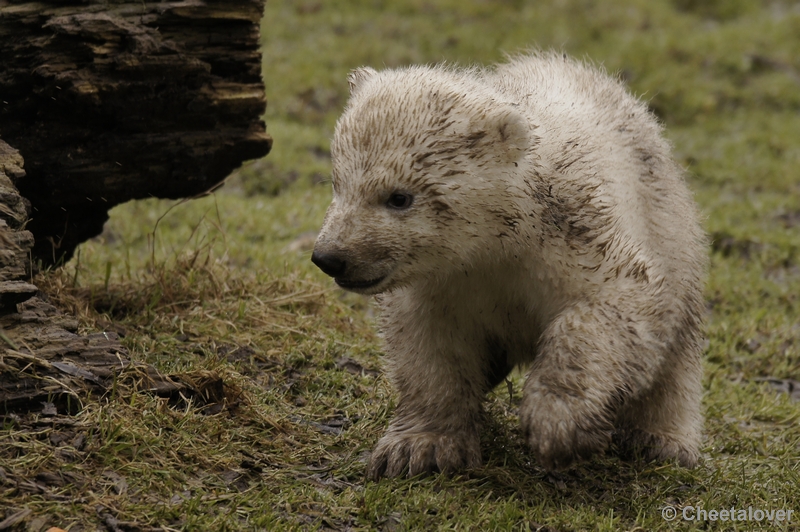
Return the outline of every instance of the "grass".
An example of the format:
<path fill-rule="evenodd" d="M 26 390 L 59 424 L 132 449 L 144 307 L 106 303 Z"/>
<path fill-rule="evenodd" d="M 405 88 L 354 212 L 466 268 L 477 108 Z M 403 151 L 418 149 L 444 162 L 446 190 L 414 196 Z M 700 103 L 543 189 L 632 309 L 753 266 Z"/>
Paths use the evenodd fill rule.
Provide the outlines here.
<path fill-rule="evenodd" d="M 165 373 L 223 381 L 224 408 L 210 411 L 200 400 L 172 402 L 137 389 L 130 377 L 108 394 L 88 400 L 78 415 L 49 417 L 39 413 L 6 418 L 0 436 L 0 520 L 23 508 L 30 511 L 16 529 L 120 530 L 375 530 L 459 529 L 476 530 L 797 530 L 800 524 L 800 404 L 762 379 L 800 380 L 800 43 L 800 11 L 792 1 L 564 0 L 558 2 L 421 0 L 269 1 L 263 25 L 264 72 L 270 104 L 265 118 L 276 145 L 268 158 L 246 165 L 215 195 L 183 203 L 149 200 L 116 207 L 102 236 L 85 244 L 69 264 L 36 280 L 54 299 L 78 313 L 84 330 L 120 329 L 133 359 L 153 364 Z M 364 481 L 365 457 L 386 426 L 394 406 L 392 390 L 380 372 L 380 344 L 373 330 L 370 303 L 337 290 L 309 262 L 310 246 L 330 197 L 328 140 L 347 96 L 346 72 L 356 66 L 388 67 L 431 62 L 489 63 L 532 45 L 560 48 L 618 71 L 662 119 L 705 217 L 704 225 L 713 238 L 707 294 L 709 308 L 704 407 L 707 416 L 702 465 L 693 471 L 656 463 L 637 467 L 603 455 L 564 474 L 547 475 L 530 458 L 520 434 L 515 409 L 519 405 L 522 374 L 514 375 L 512 395 L 501 385 L 486 405 L 492 420 L 483 437 L 484 467 L 460 477 Z M 661 515 L 665 506 L 796 511 L 792 523 L 665 521 Z"/>

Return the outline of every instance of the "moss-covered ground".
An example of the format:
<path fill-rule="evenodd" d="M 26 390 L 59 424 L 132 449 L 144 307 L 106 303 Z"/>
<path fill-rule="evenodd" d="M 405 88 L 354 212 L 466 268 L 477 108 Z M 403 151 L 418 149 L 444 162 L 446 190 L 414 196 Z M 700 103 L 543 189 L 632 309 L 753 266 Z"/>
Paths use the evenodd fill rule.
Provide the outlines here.
<path fill-rule="evenodd" d="M 82 412 L 58 423 L 32 412 L 27 418 L 6 418 L 0 432 L 0 521 L 20 510 L 30 510 L 14 529 L 121 530 L 718 530 L 800 530 L 800 403 L 789 394 L 800 382 L 800 6 L 788 0 L 556 0 L 539 2 L 519 0 L 269 0 L 263 25 L 264 70 L 269 106 L 265 118 L 275 141 L 272 155 L 244 167 L 213 195 L 187 202 L 141 201 L 116 207 L 102 236 L 84 244 L 70 263 L 37 279 L 53 299 L 79 313 L 83 329 L 120 331 L 132 357 L 174 375 L 216 375 L 226 384 L 225 408 L 209 409 L 192 401 L 168 401 L 126 383 L 104 396 L 86 399 Z M 619 73 L 659 116 L 704 214 L 704 225 L 713 239 L 708 286 L 708 343 L 704 354 L 706 434 L 700 467 L 690 471 L 668 464 L 632 464 L 604 455 L 559 475 L 546 475 L 527 454 L 516 419 L 522 374 L 513 377 L 513 394 L 502 384 L 487 401 L 491 420 L 482 441 L 485 466 L 461 476 L 364 481 L 365 457 L 386 426 L 394 405 L 393 392 L 381 372 L 381 350 L 369 301 L 338 291 L 309 261 L 311 245 L 329 199 L 329 138 L 347 97 L 347 70 L 364 64 L 379 68 L 440 61 L 487 64 L 531 46 L 559 48 Z M 681 510 L 687 508 L 793 510 L 792 520 L 683 521 Z M 678 511 L 676 520 L 663 519 L 670 506 Z"/>

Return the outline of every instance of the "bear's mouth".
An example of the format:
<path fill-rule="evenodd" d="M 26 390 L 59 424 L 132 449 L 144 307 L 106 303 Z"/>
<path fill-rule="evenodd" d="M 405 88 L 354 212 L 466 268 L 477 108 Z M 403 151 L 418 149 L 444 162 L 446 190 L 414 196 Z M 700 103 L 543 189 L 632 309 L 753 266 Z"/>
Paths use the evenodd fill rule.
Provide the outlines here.
<path fill-rule="evenodd" d="M 334 279 L 337 285 L 344 289 L 357 291 L 371 288 L 381 283 L 386 277 L 383 276 L 378 278 L 366 280 L 350 280 L 339 278 Z"/>

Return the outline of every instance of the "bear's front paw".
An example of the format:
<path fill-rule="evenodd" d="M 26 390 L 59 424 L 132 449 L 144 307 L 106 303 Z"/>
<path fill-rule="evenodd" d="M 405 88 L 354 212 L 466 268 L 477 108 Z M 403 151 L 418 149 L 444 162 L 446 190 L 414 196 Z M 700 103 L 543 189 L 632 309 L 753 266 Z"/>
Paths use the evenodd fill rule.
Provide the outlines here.
<path fill-rule="evenodd" d="M 563 399 L 556 394 L 544 392 L 527 393 L 520 408 L 520 421 L 527 441 L 539 463 L 549 471 L 565 469 L 577 461 L 585 459 L 594 454 L 605 450 L 611 442 L 613 426 L 606 416 L 589 408 L 579 400 L 571 398 Z"/>
<path fill-rule="evenodd" d="M 677 436 L 655 434 L 638 429 L 622 429 L 613 434 L 614 441 L 619 450 L 620 457 L 626 460 L 641 460 L 647 462 L 654 461 L 661 462 L 675 460 L 682 466 L 688 468 L 693 468 L 697 466 L 699 458 L 696 440 L 691 434 L 683 437 Z"/>
<path fill-rule="evenodd" d="M 481 463 L 479 438 L 477 434 L 466 431 L 454 433 L 414 432 L 390 432 L 380 439 L 372 453 L 367 470 L 367 477 L 375 481 L 382 477 L 394 477 L 404 475 L 411 477 L 426 473 L 439 472 L 450 474 L 460 470 L 479 467 Z"/>

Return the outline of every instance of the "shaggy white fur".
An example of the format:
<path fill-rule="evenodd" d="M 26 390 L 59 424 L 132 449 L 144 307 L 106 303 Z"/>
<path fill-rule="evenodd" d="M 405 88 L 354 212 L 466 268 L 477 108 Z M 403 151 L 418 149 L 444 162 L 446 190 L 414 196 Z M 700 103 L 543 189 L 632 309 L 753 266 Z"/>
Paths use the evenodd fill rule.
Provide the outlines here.
<path fill-rule="evenodd" d="M 481 462 L 479 436 L 484 396 L 517 365 L 531 365 L 519 414 L 526 438 L 543 467 L 556 470 L 607 448 L 614 438 L 620 451 L 647 459 L 675 459 L 688 468 L 697 464 L 701 425 L 701 346 L 706 242 L 690 192 L 653 115 L 619 83 L 599 70 L 556 53 L 535 53 L 514 58 L 492 69 L 433 67 L 413 67 L 379 72 L 365 67 L 350 74 L 351 99 L 338 123 L 332 144 L 334 196 L 311 258 L 343 288 L 377 296 L 390 378 L 400 394 L 394 419 L 372 453 L 368 474 L 373 478 L 477 467 Z"/>

